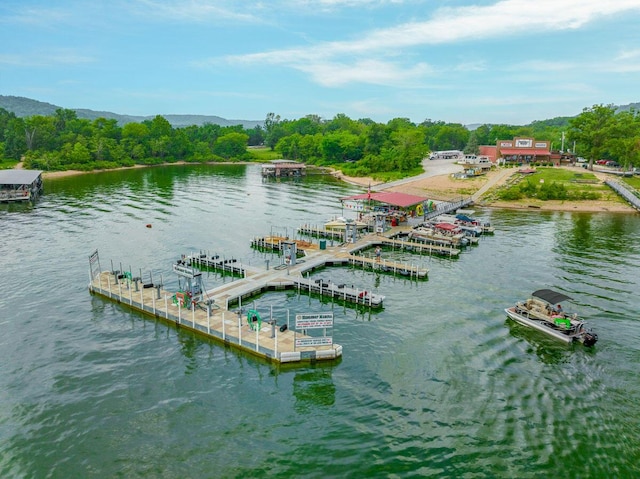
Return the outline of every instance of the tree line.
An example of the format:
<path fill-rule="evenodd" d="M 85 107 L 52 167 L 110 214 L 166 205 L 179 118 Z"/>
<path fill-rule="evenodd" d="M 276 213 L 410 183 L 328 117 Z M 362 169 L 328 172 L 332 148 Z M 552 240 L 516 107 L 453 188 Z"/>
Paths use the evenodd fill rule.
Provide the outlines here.
<path fill-rule="evenodd" d="M 427 120 L 417 125 L 405 118 L 396 118 L 386 123 L 377 123 L 369 119 L 354 120 L 341 113 L 327 121 L 314 114 L 295 120 L 282 119 L 274 113 L 268 113 L 263 126 L 246 129 L 241 125 L 224 127 L 214 124 L 174 128 L 162 115 L 139 123 L 130 123 L 120 126 L 115 119 L 99 118 L 95 120 L 79 119 L 74 110 L 58 109 L 52 116 L 34 115 L 23 119 L 0 107 L 0 160 L 23 161 L 25 168 L 49 171 L 74 169 L 81 170 L 106 169 L 139 164 L 149 165 L 182 161 L 199 162 L 253 161 L 259 159 L 248 146 L 266 146 L 283 158 L 320 166 L 328 166 L 339 169 L 349 176 L 370 176 L 391 179 L 421 173 L 421 161 L 432 150 L 462 150 L 468 153 L 478 153 L 479 145 L 495 145 L 498 140 L 526 137 L 551 141 L 553 150 L 561 149 L 561 139 L 566 132 L 566 150 L 576 149 L 577 153 L 592 160 L 606 157 L 627 166 L 640 164 L 640 118 L 634 110 L 617 113 L 613 106 L 595 105 L 573 118 L 563 117 L 522 126 L 485 124 L 471 130 L 461 124 Z"/>

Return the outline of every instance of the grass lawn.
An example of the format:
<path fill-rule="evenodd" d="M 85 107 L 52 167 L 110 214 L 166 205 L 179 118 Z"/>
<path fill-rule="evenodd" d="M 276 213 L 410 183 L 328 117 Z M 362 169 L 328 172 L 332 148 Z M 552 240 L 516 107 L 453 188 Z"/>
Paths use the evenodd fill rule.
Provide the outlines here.
<path fill-rule="evenodd" d="M 19 162 L 15 160 L 0 159 L 0 169 L 11 169 L 15 167 Z"/>
<path fill-rule="evenodd" d="M 621 180 L 637 190 L 640 191 L 640 176 L 635 176 L 633 177 L 625 177 Z"/>
<path fill-rule="evenodd" d="M 276 159 L 280 159 L 283 157 L 275 151 L 274 151 L 267 147 L 253 147 L 246 150 L 254 157 L 253 161 L 266 162 Z"/>
<path fill-rule="evenodd" d="M 611 190 L 605 185 L 600 184 L 598 179 L 593 173 L 586 171 L 574 171 L 562 168 L 546 167 L 538 167 L 536 173 L 523 175 L 515 174 L 514 180 L 500 190 L 497 196 L 503 200 L 517 200 L 527 198 L 535 198 L 541 200 L 592 200 L 599 199 Z"/>

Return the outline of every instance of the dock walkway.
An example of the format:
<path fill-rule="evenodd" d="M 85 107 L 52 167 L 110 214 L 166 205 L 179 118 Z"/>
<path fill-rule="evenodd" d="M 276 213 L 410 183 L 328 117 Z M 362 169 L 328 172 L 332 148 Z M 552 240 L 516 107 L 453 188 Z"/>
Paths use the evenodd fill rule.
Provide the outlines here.
<path fill-rule="evenodd" d="M 611 180 L 606 180 L 605 183 L 615 191 L 627 201 L 634 208 L 640 212 L 640 199 L 630 186 L 623 183 L 619 181 Z"/>
<path fill-rule="evenodd" d="M 257 356 L 280 363 L 301 362 L 336 359 L 342 356 L 342 346 L 333 343 L 332 337 L 328 336 L 313 337 L 291 328 L 287 317 L 286 321 L 271 320 L 267 322 L 261 321 L 257 326 L 244 320 L 240 311 L 231 311 L 214 303 L 208 307 L 192 302 L 189 307 L 183 307 L 180 301 L 174 301 L 175 294 L 158 287 L 146 288 L 138 281 L 119 278 L 119 272 L 104 271 L 94 276 L 89 286 L 90 292 L 104 297 L 156 318 L 203 335 Z M 322 343 L 311 346 L 299 346 L 306 342 Z"/>
<path fill-rule="evenodd" d="M 133 278 L 130 272 L 124 274 L 119 271 L 100 271 L 97 250 L 90 258 L 90 292 L 127 306 L 155 318 L 198 333 L 271 361 L 282 363 L 338 359 L 342 354 L 342 346 L 335 344 L 326 327 L 311 329 L 292 328 L 288 317 L 252 323 L 242 315 L 242 302 L 262 292 L 295 288 L 302 293 L 314 294 L 363 307 L 382 308 L 385 296 L 353 285 L 339 284 L 309 277 L 311 271 L 333 265 L 347 265 L 419 279 L 427 278 L 428 270 L 419 265 L 383 260 L 362 254 L 364 250 L 380 245 L 390 245 L 395 248 L 408 246 L 403 242 L 383 235 L 369 234 L 352 243 L 345 243 L 320 249 L 316 244 L 304 249 L 304 257 L 297 260 L 294 264 L 260 267 L 245 265 L 234 259 L 226 259 L 200 252 L 182 256 L 174 265 L 174 273 L 192 274 L 193 281 L 197 281 L 202 269 L 208 268 L 233 273 L 238 279 L 203 292 L 201 301 L 192 301 L 181 292 L 171 292 L 156 284 L 144 284 L 140 278 Z M 279 248 L 278 242 L 261 242 L 262 246 L 270 245 L 274 249 Z M 304 324 L 324 324 L 325 318 L 320 318 L 318 323 L 308 322 Z M 412 243 L 411 247 L 422 246 Z"/>

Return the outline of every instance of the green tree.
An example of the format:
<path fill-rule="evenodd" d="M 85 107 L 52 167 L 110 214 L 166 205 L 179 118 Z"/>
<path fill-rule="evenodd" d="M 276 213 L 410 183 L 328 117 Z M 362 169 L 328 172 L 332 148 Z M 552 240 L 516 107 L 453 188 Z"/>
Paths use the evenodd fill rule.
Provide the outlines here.
<path fill-rule="evenodd" d="M 280 139 L 286 135 L 286 131 L 282 128 L 280 120 L 280 116 L 273 113 L 268 113 L 264 123 L 265 127 L 265 143 L 269 148 L 273 150 L 277 144 Z"/>
<path fill-rule="evenodd" d="M 247 134 L 233 132 L 220 137 L 216 142 L 213 148 L 213 153 L 225 159 L 238 158 L 242 157 L 246 151 L 248 136 Z"/>
<path fill-rule="evenodd" d="M 330 133 L 324 136 L 321 143 L 321 148 L 324 162 L 328 164 L 347 162 L 353 162 L 361 159 L 363 150 L 361 138 L 358 136 L 347 131 L 341 131 Z"/>
<path fill-rule="evenodd" d="M 26 126 L 23 119 L 15 116 L 16 115 L 0 108 L 0 140 L 4 145 L 4 157 L 8 159 L 20 160 L 22 156 L 27 150 L 25 130 Z"/>
<path fill-rule="evenodd" d="M 24 127 L 25 127 L 24 133 L 27 149 L 31 151 L 42 149 L 49 150 L 53 145 L 53 141 L 56 136 L 55 122 L 53 117 L 39 115 L 35 115 L 25 119 Z"/>
<path fill-rule="evenodd" d="M 463 151 L 464 151 L 465 154 L 475 154 L 475 155 L 479 154 L 480 150 L 478 142 L 478 139 L 475 131 L 472 131 L 469 136 L 469 140 Z"/>
<path fill-rule="evenodd" d="M 365 154 L 375 155 L 379 155 L 386 141 L 388 141 L 388 130 L 384 125 L 376 123 L 370 123 L 367 127 L 364 133 L 365 139 L 364 150 Z"/>
<path fill-rule="evenodd" d="M 153 120 L 144 122 L 142 123 L 147 124 L 151 138 L 157 139 L 163 137 L 172 137 L 173 129 L 169 121 L 160 115 L 156 115 Z"/>
<path fill-rule="evenodd" d="M 88 148 L 78 141 L 73 147 L 68 158 L 70 163 L 80 165 L 88 164 L 91 160 L 91 155 Z"/>
<path fill-rule="evenodd" d="M 468 142 L 469 132 L 462 124 L 448 124 L 441 127 L 435 136 L 434 140 L 435 144 L 435 150 L 462 150 Z"/>
<path fill-rule="evenodd" d="M 612 128 L 614 125 L 615 108 L 611 105 L 606 106 L 600 105 L 595 105 L 592 107 L 583 109 L 582 113 L 575 117 L 569 121 L 569 137 L 570 141 L 575 141 L 580 145 L 580 149 L 589 160 L 589 168 L 592 169 L 594 161 L 600 158 L 604 150 Z"/>

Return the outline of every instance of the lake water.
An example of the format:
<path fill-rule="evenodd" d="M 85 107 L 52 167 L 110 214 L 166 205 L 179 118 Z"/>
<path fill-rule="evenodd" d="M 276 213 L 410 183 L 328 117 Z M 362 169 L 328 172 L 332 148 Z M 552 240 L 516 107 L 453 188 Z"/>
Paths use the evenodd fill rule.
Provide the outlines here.
<path fill-rule="evenodd" d="M 636 214 L 590 214 L 478 209 L 477 213 L 496 227 L 496 235 L 484 237 L 456 260 L 383 250 L 383 257 L 406 260 L 430 268 L 429 280 L 418 281 L 347 268 L 331 268 L 316 272 L 316 276 L 377 291 L 387 296 L 383 311 L 359 310 L 289 291 L 268 293 L 255 299 L 253 306 L 277 317 L 300 312 L 335 312 L 334 340 L 345 348 L 343 358 L 336 363 L 281 368 L 138 314 L 88 293 L 88 255 L 99 249 L 102 269 L 123 268 L 161 276 L 168 287 L 177 283 L 169 271 L 180 254 L 203 249 L 255 265 L 274 264 L 279 258 L 250 249 L 252 237 L 284 232 L 292 236 L 302 223 L 319 224 L 341 213 L 339 198 L 363 191 L 322 175 L 297 181 L 262 181 L 259 166 L 173 166 L 94 174 L 45 181 L 45 195 L 34 205 L 0 205 L 0 359 L 0 478 L 139 477 L 152 478 L 343 477 L 563 478 L 632 477 L 640 476 L 640 317 L 640 216 Z M 508 321 L 503 309 L 542 286 L 560 290 L 576 299 L 570 307 L 583 314 L 600 338 L 594 349 L 563 345 Z M 233 279 L 210 273 L 204 280 L 208 288 Z"/>

